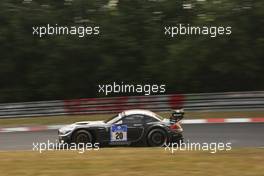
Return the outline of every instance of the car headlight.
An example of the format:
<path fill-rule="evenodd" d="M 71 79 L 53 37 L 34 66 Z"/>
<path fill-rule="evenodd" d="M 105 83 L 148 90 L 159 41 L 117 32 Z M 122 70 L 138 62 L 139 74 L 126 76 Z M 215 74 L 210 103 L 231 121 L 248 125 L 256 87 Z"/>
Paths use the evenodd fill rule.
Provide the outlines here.
<path fill-rule="evenodd" d="M 73 130 L 60 131 L 59 129 L 59 135 L 64 135 L 72 131 Z"/>

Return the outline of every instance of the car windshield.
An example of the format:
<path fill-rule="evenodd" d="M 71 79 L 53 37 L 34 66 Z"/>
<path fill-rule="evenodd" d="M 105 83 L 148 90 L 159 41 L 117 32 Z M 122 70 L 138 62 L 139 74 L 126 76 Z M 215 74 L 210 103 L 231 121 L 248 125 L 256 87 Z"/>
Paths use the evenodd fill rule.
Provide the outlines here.
<path fill-rule="evenodd" d="M 105 123 L 107 123 L 111 124 L 121 118 L 122 117 L 118 114 L 119 115 L 116 115 L 106 120 L 105 119 Z"/>

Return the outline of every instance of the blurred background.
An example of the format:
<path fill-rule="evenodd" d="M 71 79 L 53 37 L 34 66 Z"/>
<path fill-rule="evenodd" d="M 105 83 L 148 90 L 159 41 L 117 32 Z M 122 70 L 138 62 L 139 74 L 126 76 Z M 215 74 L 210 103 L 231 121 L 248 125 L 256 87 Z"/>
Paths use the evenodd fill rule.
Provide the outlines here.
<path fill-rule="evenodd" d="M 0 9 L 0 102 L 10 102 L 44 100 L 67 99 L 89 97 L 99 97 L 97 85 L 123 81 L 129 84 L 166 84 L 166 93 L 195 93 L 210 92 L 264 90 L 264 62 L 263 58 L 264 38 L 263 33 L 264 29 L 264 1 L 242 0 L 183 0 L 89 0 L 1 0 Z M 198 35 L 178 37 L 171 39 L 164 35 L 164 26 L 175 25 L 180 23 L 189 24 L 195 26 L 232 26 L 232 34 L 227 36 L 221 36 L 214 38 Z M 46 24 L 65 26 L 81 25 L 92 26 L 100 26 L 100 36 L 80 38 L 76 36 L 48 36 L 40 38 L 32 35 L 32 26 L 48 25 Z"/>
<path fill-rule="evenodd" d="M 264 0 L 259 0 L 0 0 L 0 174 L 4 176 L 61 175 L 65 176 L 80 175 L 113 175 L 117 176 L 154 175 L 165 176 L 178 174 L 204 176 L 239 175 L 244 176 L 263 175 L 264 143 L 264 61 L 263 57 L 264 41 Z M 232 151 L 219 153 L 179 151 L 174 155 L 159 148 L 106 148 L 99 151 L 89 151 L 81 155 L 76 152 L 56 152 L 52 151 L 41 154 L 32 150 L 32 142 L 58 141 L 58 128 L 79 121 L 108 119 L 114 113 L 129 109 L 140 108 L 154 110 L 160 115 L 167 118 L 171 116 L 170 110 L 182 107 L 187 111 L 182 122 L 185 141 L 204 143 L 219 142 L 232 143 Z M 143 96 L 145 94 L 111 94 L 106 98 L 99 98 L 105 95 L 98 92 L 98 85 L 112 84 L 113 82 L 127 84 L 166 84 L 166 91 L 163 95 Z M 232 26 L 232 34 L 212 38 L 208 35 L 192 35 L 170 38 L 164 34 L 164 26 L 176 26 L 181 23 L 193 26 Z M 100 35 L 81 38 L 76 35 L 45 36 L 41 38 L 32 34 L 34 26 L 47 26 L 47 24 L 62 26 L 100 26 Z"/>

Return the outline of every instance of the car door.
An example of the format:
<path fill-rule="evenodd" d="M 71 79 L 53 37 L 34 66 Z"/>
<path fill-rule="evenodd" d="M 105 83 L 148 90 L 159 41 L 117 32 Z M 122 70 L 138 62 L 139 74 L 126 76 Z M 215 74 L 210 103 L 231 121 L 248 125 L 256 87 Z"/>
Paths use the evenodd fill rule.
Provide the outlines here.
<path fill-rule="evenodd" d="M 127 126 L 127 141 L 130 142 L 134 142 L 139 140 L 143 135 L 144 130 L 143 121 L 143 115 L 129 115 L 124 117 L 119 121 L 117 123 L 122 125 Z"/>

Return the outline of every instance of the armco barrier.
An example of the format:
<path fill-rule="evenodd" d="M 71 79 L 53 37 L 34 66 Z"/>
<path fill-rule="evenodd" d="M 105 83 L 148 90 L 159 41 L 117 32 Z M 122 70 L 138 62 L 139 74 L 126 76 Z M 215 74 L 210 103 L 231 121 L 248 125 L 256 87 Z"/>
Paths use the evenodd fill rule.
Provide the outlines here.
<path fill-rule="evenodd" d="M 167 111 L 178 108 L 184 107 L 186 111 L 207 111 L 248 110 L 264 110 L 264 91 L 256 91 L 254 92 L 238 92 L 216 93 L 190 94 L 186 94 L 182 95 L 178 94 L 163 95 L 141 96 L 114 97 L 104 98 L 93 98 L 69 100 L 46 101 L 32 102 L 14 103 L 0 104 L 0 118 L 26 117 L 31 116 L 36 117 L 40 116 L 57 115 L 84 114 L 91 114 L 114 113 L 129 109 L 148 109 L 154 111 Z"/>
<path fill-rule="evenodd" d="M 118 112 L 129 109 L 149 109 L 155 111 L 161 111 L 183 107 L 184 103 L 184 96 L 182 95 L 167 95 L 165 96 L 138 96 L 107 98 L 93 99 L 90 99 L 68 100 L 64 101 L 65 106 L 64 108 L 67 114 L 84 113 L 109 113 Z"/>

